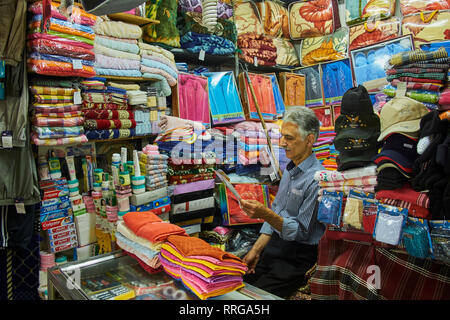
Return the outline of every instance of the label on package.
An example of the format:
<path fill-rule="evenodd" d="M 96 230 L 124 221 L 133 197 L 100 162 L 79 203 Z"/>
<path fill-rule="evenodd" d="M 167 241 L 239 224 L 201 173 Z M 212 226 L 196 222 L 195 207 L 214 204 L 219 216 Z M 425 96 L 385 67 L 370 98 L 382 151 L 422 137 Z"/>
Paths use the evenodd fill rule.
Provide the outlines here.
<path fill-rule="evenodd" d="M 42 230 L 46 230 L 66 225 L 73 223 L 74 223 L 73 216 L 69 215 L 69 216 L 62 218 L 54 220 L 42 222 L 41 224 L 42 228 Z"/>
<path fill-rule="evenodd" d="M 47 230 L 49 235 L 54 234 L 60 233 L 68 231 L 76 231 L 76 227 L 75 223 L 70 223 L 72 224 L 69 224 L 52 228 Z"/>
<path fill-rule="evenodd" d="M 62 239 L 67 237 L 71 237 L 76 236 L 76 230 L 69 230 L 62 232 L 53 234 L 49 234 L 49 240 L 54 241 L 52 240 L 57 240 Z"/>
<path fill-rule="evenodd" d="M 70 208 L 70 202 L 68 196 L 62 196 L 62 197 L 43 200 L 41 203 L 41 210 L 40 208 L 41 215 L 44 214 L 54 211 L 60 210 L 63 209 Z"/>
<path fill-rule="evenodd" d="M 66 208 L 68 209 L 63 209 L 45 214 L 41 215 L 40 218 L 40 222 L 42 223 L 44 222 L 62 218 L 70 216 L 72 213 L 72 209 L 70 208 Z"/>

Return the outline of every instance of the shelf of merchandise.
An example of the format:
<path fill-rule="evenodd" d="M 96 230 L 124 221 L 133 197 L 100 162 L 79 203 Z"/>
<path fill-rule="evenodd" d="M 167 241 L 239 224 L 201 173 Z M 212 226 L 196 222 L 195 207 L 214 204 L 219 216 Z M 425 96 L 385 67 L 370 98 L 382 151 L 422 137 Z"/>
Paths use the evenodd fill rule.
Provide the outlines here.
<path fill-rule="evenodd" d="M 130 81 L 141 82 L 154 81 L 158 81 L 159 79 L 152 78 L 136 77 L 130 77 L 116 76 L 100 75 L 96 75 L 96 77 L 104 78 L 108 80 L 115 80 Z"/>
<path fill-rule="evenodd" d="M 120 21 L 128 23 L 137 25 L 141 27 L 142 27 L 149 24 L 159 24 L 160 22 L 159 20 L 155 20 L 144 17 L 139 16 L 125 13 L 115 13 L 113 14 L 109 14 L 107 15 L 111 20 Z"/>
<path fill-rule="evenodd" d="M 115 142 L 119 141 L 136 140 L 148 138 L 156 138 L 157 136 L 157 134 L 151 134 L 149 135 L 137 136 L 120 138 L 110 139 L 98 139 L 88 140 L 87 144 L 88 143 L 93 142 L 93 143 L 106 142 Z"/>

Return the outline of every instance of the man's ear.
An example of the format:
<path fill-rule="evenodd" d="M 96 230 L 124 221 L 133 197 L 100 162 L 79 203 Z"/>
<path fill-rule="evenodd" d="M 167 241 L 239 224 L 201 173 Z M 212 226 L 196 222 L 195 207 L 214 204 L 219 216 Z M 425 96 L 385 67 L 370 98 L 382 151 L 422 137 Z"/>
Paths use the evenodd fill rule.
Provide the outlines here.
<path fill-rule="evenodd" d="M 307 138 L 308 144 L 310 144 L 312 147 L 315 142 L 315 139 L 314 134 L 308 134 Z"/>

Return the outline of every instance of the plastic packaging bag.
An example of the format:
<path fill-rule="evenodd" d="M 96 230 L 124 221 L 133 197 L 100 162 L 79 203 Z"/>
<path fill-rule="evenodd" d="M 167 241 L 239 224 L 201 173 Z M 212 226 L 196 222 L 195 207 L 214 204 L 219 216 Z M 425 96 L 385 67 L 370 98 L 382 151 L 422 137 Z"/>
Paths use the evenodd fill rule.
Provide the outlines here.
<path fill-rule="evenodd" d="M 365 199 L 364 201 L 363 199 L 363 204 L 362 221 L 363 229 L 366 233 L 373 234 L 378 210 L 378 206 L 379 202 L 377 200 L 369 199 Z"/>
<path fill-rule="evenodd" d="M 403 230 L 402 240 L 407 252 L 411 255 L 420 258 L 425 258 L 429 257 L 432 253 L 432 247 L 430 234 L 427 220 L 410 217 L 408 217 L 406 224 Z"/>
<path fill-rule="evenodd" d="M 341 218 L 341 214 L 343 199 L 343 193 L 339 192 L 329 192 L 325 190 L 324 191 L 319 205 L 317 217 L 318 221 L 335 226 L 340 226 Z"/>
<path fill-rule="evenodd" d="M 450 220 L 436 220 L 434 221 L 429 221 L 431 231 L 430 233 L 432 244 L 433 258 L 450 264 Z"/>
<path fill-rule="evenodd" d="M 354 190 L 351 189 L 347 198 L 344 211 L 342 220 L 345 227 L 352 227 L 362 231 L 363 227 L 362 224 L 363 216 L 363 199 L 373 199 L 375 194 L 369 193 L 365 193 Z"/>
<path fill-rule="evenodd" d="M 398 245 L 401 238 L 402 230 L 405 223 L 408 212 L 408 209 L 402 209 L 395 207 L 387 205 L 383 205 L 379 204 L 378 207 L 378 212 L 373 235 L 374 239 L 381 242 L 393 245 Z"/>

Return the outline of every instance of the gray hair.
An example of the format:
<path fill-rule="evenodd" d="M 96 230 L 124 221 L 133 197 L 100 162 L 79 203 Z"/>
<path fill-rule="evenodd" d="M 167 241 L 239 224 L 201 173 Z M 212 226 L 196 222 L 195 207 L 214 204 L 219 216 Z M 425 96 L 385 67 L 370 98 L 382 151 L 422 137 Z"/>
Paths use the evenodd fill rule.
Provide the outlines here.
<path fill-rule="evenodd" d="M 283 122 L 290 122 L 296 124 L 298 128 L 300 135 L 304 138 L 306 138 L 308 134 L 313 134 L 316 142 L 319 135 L 320 127 L 320 123 L 316 115 L 313 110 L 303 106 L 292 106 L 287 108 L 287 110 L 283 118 Z"/>

